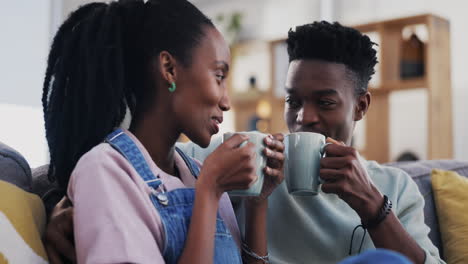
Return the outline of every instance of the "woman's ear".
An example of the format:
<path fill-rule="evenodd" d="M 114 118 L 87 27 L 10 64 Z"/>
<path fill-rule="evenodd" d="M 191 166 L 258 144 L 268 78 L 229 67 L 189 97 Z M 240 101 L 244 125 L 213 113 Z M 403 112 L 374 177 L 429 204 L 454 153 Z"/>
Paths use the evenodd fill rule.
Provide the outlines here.
<path fill-rule="evenodd" d="M 177 62 L 175 58 L 168 52 L 166 51 L 162 51 L 159 55 L 158 60 L 158 64 L 163 80 L 167 81 L 168 85 L 169 84 L 176 82 L 177 76 Z"/>
<path fill-rule="evenodd" d="M 371 94 L 368 92 L 365 93 L 365 94 L 357 96 L 356 99 L 355 111 L 354 116 L 354 121 L 359 121 L 363 119 L 369 108 L 371 100 Z"/>

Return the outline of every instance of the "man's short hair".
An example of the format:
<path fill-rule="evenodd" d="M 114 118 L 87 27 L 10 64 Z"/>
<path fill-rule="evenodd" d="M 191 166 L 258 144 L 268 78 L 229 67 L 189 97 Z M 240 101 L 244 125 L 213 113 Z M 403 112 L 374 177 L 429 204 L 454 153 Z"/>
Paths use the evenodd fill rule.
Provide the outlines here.
<path fill-rule="evenodd" d="M 372 47 L 377 44 L 371 41 L 369 37 L 352 28 L 343 26 L 337 22 L 331 23 L 324 21 L 295 27 L 295 31 L 291 29 L 288 33 L 287 46 L 288 47 L 289 61 L 305 59 L 312 59 L 335 63 L 344 64 L 349 72 L 350 71 L 349 77 L 355 82 L 355 91 L 357 95 L 361 95 L 367 92 L 367 87 L 372 75 L 375 73 L 374 67 L 377 63 L 376 50 Z"/>

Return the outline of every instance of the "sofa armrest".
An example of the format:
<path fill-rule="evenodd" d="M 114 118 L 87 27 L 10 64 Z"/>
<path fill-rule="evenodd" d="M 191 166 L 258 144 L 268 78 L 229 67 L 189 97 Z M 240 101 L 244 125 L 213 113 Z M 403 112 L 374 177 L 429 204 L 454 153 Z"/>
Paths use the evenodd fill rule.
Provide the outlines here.
<path fill-rule="evenodd" d="M 28 163 L 24 157 L 19 153 L 10 147 L 0 142 L 0 179 L 13 184 L 26 191 L 29 192 L 31 191 L 32 183 L 32 177 L 31 170 Z"/>

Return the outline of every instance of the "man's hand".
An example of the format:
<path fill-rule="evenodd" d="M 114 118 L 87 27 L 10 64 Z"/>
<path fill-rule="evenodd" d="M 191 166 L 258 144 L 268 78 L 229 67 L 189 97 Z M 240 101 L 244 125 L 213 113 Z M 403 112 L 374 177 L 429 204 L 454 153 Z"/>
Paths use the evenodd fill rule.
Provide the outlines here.
<path fill-rule="evenodd" d="M 53 209 L 46 231 L 44 241 L 45 247 L 51 264 L 63 264 L 62 256 L 76 264 L 76 254 L 73 240 L 73 209 L 67 197 L 64 197 Z"/>
<path fill-rule="evenodd" d="M 346 146 L 343 142 L 339 142 L 327 137 L 327 143 L 333 143 L 325 147 L 326 157 L 322 158 L 320 163 L 321 167 L 320 172 L 320 177 L 325 181 L 322 185 L 322 191 L 326 193 L 332 193 L 336 194 L 358 213 L 363 223 L 375 219 L 383 202 L 383 196 L 378 190 L 373 183 L 359 160 L 359 154 L 354 148 Z"/>

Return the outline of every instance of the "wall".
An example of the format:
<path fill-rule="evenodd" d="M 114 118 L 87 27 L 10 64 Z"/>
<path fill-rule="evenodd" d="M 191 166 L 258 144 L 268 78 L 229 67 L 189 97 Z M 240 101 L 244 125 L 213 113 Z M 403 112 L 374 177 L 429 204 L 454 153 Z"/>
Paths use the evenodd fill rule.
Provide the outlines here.
<path fill-rule="evenodd" d="M 44 135 L 41 100 L 43 76 L 49 47 L 51 7 L 50 0 L 30 0 L 14 1 L 0 0 L 0 33 L 0 120 L 1 124 L 0 135 L 0 141 L 16 149 L 24 155 L 32 167 L 44 164 L 47 160 L 47 149 Z"/>
<path fill-rule="evenodd" d="M 215 18 L 217 15 L 235 12 L 242 12 L 244 28 L 240 38 L 249 39 L 264 39 L 268 40 L 284 38 L 288 30 L 296 25 L 303 24 L 319 18 L 320 14 L 320 0 L 292 0 L 288 1 L 280 0 L 238 0 L 232 1 L 224 0 L 192 0 L 193 3 L 202 10 L 205 14 L 211 18 Z"/>

